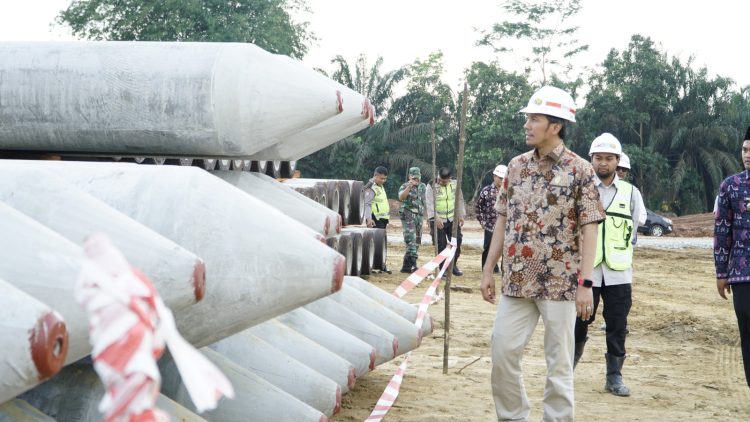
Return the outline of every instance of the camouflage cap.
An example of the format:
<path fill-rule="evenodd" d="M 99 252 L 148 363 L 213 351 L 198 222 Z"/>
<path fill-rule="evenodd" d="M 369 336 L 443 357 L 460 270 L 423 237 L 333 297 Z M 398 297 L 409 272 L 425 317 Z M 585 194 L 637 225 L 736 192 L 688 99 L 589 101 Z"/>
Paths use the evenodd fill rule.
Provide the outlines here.
<path fill-rule="evenodd" d="M 419 167 L 411 167 L 409 170 L 409 176 L 416 176 L 421 177 L 421 171 Z"/>

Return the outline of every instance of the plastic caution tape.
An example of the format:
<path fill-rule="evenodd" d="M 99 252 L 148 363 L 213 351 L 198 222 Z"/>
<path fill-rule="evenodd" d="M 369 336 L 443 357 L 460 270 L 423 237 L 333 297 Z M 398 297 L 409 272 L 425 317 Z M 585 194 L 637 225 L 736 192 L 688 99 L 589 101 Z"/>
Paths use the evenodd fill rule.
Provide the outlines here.
<path fill-rule="evenodd" d="M 401 298 L 418 285 L 436 268 L 440 265 L 440 263 L 445 261 L 448 255 L 454 256 L 455 251 L 454 242 L 452 241 L 449 246 L 448 246 L 438 255 L 411 274 L 397 287 L 393 294 L 396 297 Z"/>
<path fill-rule="evenodd" d="M 173 316 L 148 278 L 130 265 L 104 234 L 95 234 L 86 240 L 84 247 L 86 255 L 76 286 L 75 299 L 86 308 L 90 322 L 89 330 L 94 368 L 102 380 L 106 390 L 99 407 L 106 421 L 169 421 L 168 414 L 156 408 L 155 403 L 160 389 L 161 379 L 156 362 L 167 346 L 181 374 L 186 388 L 199 412 L 213 408 L 222 396 L 233 397 L 234 393 L 231 385 L 224 375 L 199 352 L 182 338 L 176 328 Z"/>
<path fill-rule="evenodd" d="M 408 364 L 412 352 L 408 352 L 403 361 L 392 378 L 379 399 L 370 415 L 364 422 L 379 422 L 384 418 L 395 402 L 398 396 Z M 439 273 L 426 292 L 419 306 L 416 319 L 414 323 L 417 329 L 421 329 L 429 307 L 434 301 L 435 294 L 445 272 L 449 266 L 452 259 L 456 251 L 455 242 L 451 242 L 450 246 L 445 249 L 439 256 L 443 256 L 443 264 Z"/>

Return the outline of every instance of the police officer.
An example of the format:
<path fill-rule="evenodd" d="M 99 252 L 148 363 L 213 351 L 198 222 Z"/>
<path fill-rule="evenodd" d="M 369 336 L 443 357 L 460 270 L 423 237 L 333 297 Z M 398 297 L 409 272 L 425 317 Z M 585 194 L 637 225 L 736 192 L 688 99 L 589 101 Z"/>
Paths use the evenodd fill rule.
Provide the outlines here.
<path fill-rule="evenodd" d="M 425 207 L 425 199 L 426 185 L 421 182 L 421 172 L 419 167 L 410 167 L 408 174 L 408 180 L 399 188 L 399 199 L 402 203 L 399 212 L 403 228 L 404 241 L 406 248 L 401 273 L 411 273 L 417 269 L 418 249 L 421 243 L 422 225 L 422 220 Z"/>
<path fill-rule="evenodd" d="M 384 185 L 387 180 L 388 171 L 384 166 L 380 166 L 375 169 L 373 176 L 364 187 L 365 193 L 365 210 L 370 210 L 369 214 L 366 218 L 366 223 L 367 227 L 373 227 L 386 229 L 389 222 L 390 212 L 389 203 L 386 194 Z"/>
<path fill-rule="evenodd" d="M 594 320 L 600 299 L 603 301 L 603 316 L 606 323 L 606 378 L 605 389 L 616 396 L 630 396 L 630 389 L 623 383 L 621 371 L 626 355 L 625 346 L 627 319 L 632 303 L 632 269 L 633 247 L 632 240 L 638 226 L 645 223 L 645 216 L 638 211 L 643 207 L 641 195 L 631 184 L 620 179 L 616 174 L 616 168 L 622 153 L 621 144 L 612 134 L 604 133 L 592 141 L 589 153 L 597 178 L 595 182 L 606 217 L 598 226 L 597 246 L 592 277 L 593 287 L 594 311 L 589 319 L 576 318 L 575 337 L 574 366 L 578 363 L 583 353 L 587 337 L 588 327 Z"/>
<path fill-rule="evenodd" d="M 461 250 L 462 237 L 461 228 L 464 224 L 465 206 L 462 199 L 459 203 L 459 207 L 458 212 L 455 212 L 455 198 L 458 193 L 457 188 L 457 181 L 451 179 L 451 170 L 444 167 L 439 170 L 439 177 L 436 184 L 426 192 L 426 205 L 431 234 L 435 235 L 435 226 L 437 226 L 437 242 L 439 251 L 445 249 L 452 236 L 453 223 L 457 220 L 458 224 L 456 233 L 457 245 L 452 273 L 456 276 L 462 276 L 463 272 L 458 268 L 457 263 Z"/>

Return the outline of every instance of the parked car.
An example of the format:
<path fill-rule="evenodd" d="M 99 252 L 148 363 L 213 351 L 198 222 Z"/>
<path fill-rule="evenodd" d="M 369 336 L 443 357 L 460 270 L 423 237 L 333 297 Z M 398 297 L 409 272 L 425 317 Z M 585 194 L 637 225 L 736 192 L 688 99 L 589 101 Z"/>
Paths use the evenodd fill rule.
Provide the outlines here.
<path fill-rule="evenodd" d="M 659 215 L 648 209 L 647 210 L 647 217 L 645 225 L 638 227 L 637 232 L 657 237 L 673 232 L 673 223 L 671 219 Z"/>

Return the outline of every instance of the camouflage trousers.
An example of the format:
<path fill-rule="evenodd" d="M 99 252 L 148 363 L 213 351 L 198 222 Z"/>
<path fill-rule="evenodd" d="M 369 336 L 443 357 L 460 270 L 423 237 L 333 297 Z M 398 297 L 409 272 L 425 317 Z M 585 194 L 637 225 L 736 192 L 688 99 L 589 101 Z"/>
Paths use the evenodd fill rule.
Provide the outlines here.
<path fill-rule="evenodd" d="M 422 227 L 422 216 L 406 210 L 400 212 L 400 215 L 403 228 L 403 233 L 406 250 L 405 255 L 418 258 L 418 248 L 421 243 Z"/>

